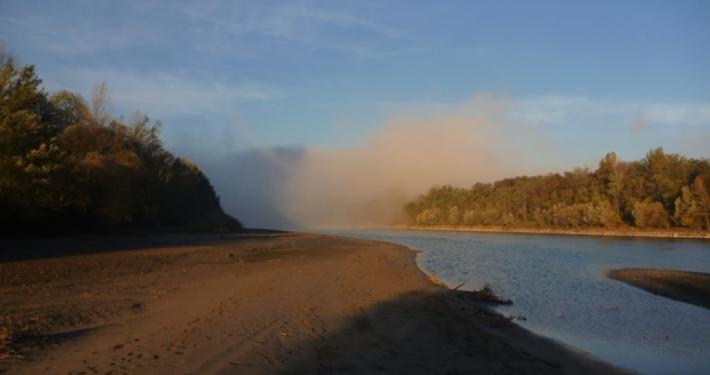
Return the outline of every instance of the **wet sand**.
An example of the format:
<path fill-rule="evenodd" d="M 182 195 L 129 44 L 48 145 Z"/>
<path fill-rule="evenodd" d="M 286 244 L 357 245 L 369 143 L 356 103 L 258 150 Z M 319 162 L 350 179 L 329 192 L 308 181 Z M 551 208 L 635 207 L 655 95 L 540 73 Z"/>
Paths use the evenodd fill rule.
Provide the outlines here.
<path fill-rule="evenodd" d="M 144 373 L 253 374 L 295 373 L 499 374 L 608 374 L 625 372 L 570 348 L 531 333 L 480 306 L 471 293 L 451 290 L 432 282 L 415 264 L 414 252 L 402 246 L 380 242 L 300 233 L 261 232 L 226 235 L 183 235 L 0 242 L 0 326 L 2 330 L 0 368 L 9 373 L 139 374 Z"/>
<path fill-rule="evenodd" d="M 692 304 L 710 309 L 710 274 L 706 273 L 659 269 L 633 268 L 626 268 L 612 270 L 607 273 L 609 277 L 629 284 L 652 293 L 676 300 Z"/>

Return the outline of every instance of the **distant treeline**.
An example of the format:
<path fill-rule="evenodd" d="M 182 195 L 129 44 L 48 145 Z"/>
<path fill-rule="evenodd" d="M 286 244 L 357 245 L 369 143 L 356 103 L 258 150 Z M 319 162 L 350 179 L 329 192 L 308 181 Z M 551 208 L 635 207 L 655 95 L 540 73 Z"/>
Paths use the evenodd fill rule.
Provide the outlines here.
<path fill-rule="evenodd" d="M 137 228 L 182 228 L 193 229 L 239 228 L 240 223 L 223 212 L 213 188 L 206 177 L 196 165 L 184 159 L 176 157 L 162 147 L 158 134 L 160 123 L 150 123 L 149 118 L 136 112 L 126 124 L 105 114 L 107 104 L 105 84 L 98 86 L 89 105 L 80 95 L 64 90 L 49 95 L 40 86 L 41 82 L 31 65 L 19 67 L 0 50 L 0 234 L 30 234 L 98 231 Z"/>
<path fill-rule="evenodd" d="M 405 210 L 410 224 L 432 226 L 484 226 L 489 225 L 515 227 L 576 229 L 593 227 L 610 228 L 629 226 L 641 228 L 658 228 L 683 227 L 695 230 L 710 230 L 710 196 L 708 192 L 710 181 L 710 162 L 706 159 L 690 159 L 677 154 L 666 154 L 661 147 L 648 152 L 643 160 L 628 162 L 618 160 L 615 153 L 609 153 L 600 161 L 597 170 L 583 169 L 539 176 L 510 178 L 491 183 L 478 183 L 468 189 L 445 186 L 432 188 L 429 192 L 406 204 Z"/>

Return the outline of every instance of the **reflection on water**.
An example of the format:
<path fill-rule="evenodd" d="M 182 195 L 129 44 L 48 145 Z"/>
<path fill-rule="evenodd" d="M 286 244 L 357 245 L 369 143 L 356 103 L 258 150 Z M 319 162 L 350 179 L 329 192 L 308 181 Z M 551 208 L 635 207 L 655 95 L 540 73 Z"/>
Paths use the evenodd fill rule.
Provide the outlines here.
<path fill-rule="evenodd" d="M 710 242 L 703 241 L 620 238 L 479 233 L 403 231 L 337 231 L 336 234 L 381 240 L 402 244 L 422 252 L 418 258 L 419 266 L 452 286 L 464 282 L 467 289 L 477 289 L 488 283 L 498 295 L 514 300 L 513 305 L 496 308 L 503 314 L 526 317 L 518 323 L 532 330 L 584 350 L 609 362 L 649 374 L 690 373 L 710 373 L 710 310 L 658 296 L 605 277 L 605 270 L 622 267 L 647 267 L 710 272 Z"/>

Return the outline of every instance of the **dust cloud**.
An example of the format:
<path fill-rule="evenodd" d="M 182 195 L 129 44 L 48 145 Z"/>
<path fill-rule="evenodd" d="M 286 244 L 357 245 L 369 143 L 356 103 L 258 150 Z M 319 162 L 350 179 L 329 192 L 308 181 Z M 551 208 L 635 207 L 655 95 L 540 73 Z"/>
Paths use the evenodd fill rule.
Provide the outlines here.
<path fill-rule="evenodd" d="M 225 209 L 251 226 L 292 227 L 375 227 L 402 223 L 404 203 L 436 185 L 468 187 L 477 182 L 487 182 L 524 173 L 536 172 L 541 165 L 550 166 L 549 148 L 539 131 L 511 124 L 507 119 L 508 107 L 505 101 L 480 95 L 455 109 L 423 117 L 398 116 L 390 120 L 362 144 L 346 148 L 329 148 L 307 147 L 294 151 L 254 150 L 223 160 L 221 164 L 209 163 L 205 169 L 223 198 Z"/>

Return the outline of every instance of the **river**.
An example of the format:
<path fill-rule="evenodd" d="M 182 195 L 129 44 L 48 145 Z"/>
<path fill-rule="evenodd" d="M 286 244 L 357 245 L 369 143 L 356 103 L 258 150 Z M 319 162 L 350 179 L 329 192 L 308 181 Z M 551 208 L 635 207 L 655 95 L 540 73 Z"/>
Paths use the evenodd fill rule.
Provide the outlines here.
<path fill-rule="evenodd" d="M 326 231 L 331 234 L 386 241 L 401 244 L 420 251 L 417 261 L 420 267 L 451 286 L 465 283 L 463 289 L 478 289 L 488 283 L 497 295 L 513 300 L 513 305 L 495 308 L 502 314 L 516 317 L 517 323 L 533 331 L 575 347 L 614 364 L 647 374 L 710 374 L 710 310 L 658 296 L 606 277 L 604 272 L 619 267 L 645 267 L 710 272 L 710 241 L 608 237 L 429 231 L 379 230 L 355 231 Z"/>

